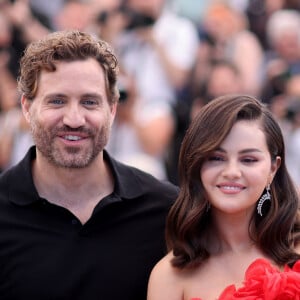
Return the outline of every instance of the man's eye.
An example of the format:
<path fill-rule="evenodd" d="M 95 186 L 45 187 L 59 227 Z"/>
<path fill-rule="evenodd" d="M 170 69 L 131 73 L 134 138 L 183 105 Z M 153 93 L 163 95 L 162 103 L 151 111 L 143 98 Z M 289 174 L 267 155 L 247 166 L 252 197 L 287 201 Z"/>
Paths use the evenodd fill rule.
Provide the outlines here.
<path fill-rule="evenodd" d="M 96 105 L 98 103 L 94 100 L 88 99 L 87 100 L 83 100 L 82 103 L 83 105 L 92 106 Z"/>
<path fill-rule="evenodd" d="M 61 99 L 52 99 L 50 102 L 50 103 L 60 105 L 64 103 L 65 102 Z"/>

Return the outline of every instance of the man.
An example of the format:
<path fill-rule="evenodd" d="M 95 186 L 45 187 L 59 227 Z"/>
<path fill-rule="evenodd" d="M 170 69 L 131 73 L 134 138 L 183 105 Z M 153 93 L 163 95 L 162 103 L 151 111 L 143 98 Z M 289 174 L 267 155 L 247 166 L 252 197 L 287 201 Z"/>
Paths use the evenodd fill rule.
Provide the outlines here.
<path fill-rule="evenodd" d="M 165 216 L 177 193 L 177 188 L 167 183 L 162 183 L 145 173 L 117 162 L 104 150 L 115 115 L 119 95 L 116 87 L 117 75 L 117 60 L 106 42 L 96 40 L 87 34 L 76 31 L 63 31 L 51 34 L 42 40 L 29 45 L 21 61 L 19 85 L 22 96 L 22 107 L 25 117 L 30 124 L 36 147 L 31 148 L 22 161 L 0 177 L 0 299 L 82 299 L 86 300 L 101 299 L 145 299 L 148 276 L 153 266 L 164 253 L 164 234 Z"/>

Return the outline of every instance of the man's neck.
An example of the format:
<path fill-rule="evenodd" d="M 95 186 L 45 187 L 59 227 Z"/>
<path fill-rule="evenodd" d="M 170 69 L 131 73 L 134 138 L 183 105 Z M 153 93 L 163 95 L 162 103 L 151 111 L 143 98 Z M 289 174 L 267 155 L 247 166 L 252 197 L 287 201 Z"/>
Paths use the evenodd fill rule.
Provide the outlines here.
<path fill-rule="evenodd" d="M 59 168 L 38 156 L 33 165 L 33 180 L 39 195 L 54 204 L 64 207 L 70 211 L 83 223 L 84 223 L 90 218 L 95 207 L 101 199 L 113 192 L 114 182 L 111 172 L 107 164 L 101 155 L 89 166 L 85 168 Z"/>

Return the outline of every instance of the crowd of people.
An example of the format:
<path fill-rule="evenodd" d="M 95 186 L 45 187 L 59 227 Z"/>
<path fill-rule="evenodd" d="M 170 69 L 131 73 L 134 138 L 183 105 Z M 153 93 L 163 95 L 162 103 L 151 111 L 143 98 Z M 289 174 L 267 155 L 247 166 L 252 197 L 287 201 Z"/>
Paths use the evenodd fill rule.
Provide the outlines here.
<path fill-rule="evenodd" d="M 119 160 L 147 171 L 160 179 L 166 179 L 178 184 L 177 168 L 178 152 L 184 133 L 193 117 L 202 106 L 216 96 L 228 93 L 244 93 L 258 97 L 268 104 L 283 126 L 287 147 L 289 169 L 297 184 L 300 185 L 299 148 L 299 122 L 297 100 L 300 96 L 299 82 L 300 66 L 300 39 L 299 35 L 300 9 L 297 1 L 253 1 L 209 1 L 201 6 L 188 0 L 184 5 L 181 1 L 153 0 L 144 2 L 139 0 L 89 1 L 71 1 L 59 0 L 48 3 L 36 0 L 24 0 L 8 1 L 1 1 L 0 22 L 0 70 L 1 74 L 0 85 L 1 94 L 0 169 L 3 170 L 15 164 L 32 142 L 28 128 L 20 112 L 19 96 L 16 86 L 16 80 L 18 76 L 18 62 L 23 51 L 27 44 L 53 31 L 68 29 L 78 29 L 88 32 L 105 40 L 111 44 L 117 55 L 120 65 L 119 87 L 122 95 L 113 129 L 112 138 L 107 147 L 112 154 Z"/>

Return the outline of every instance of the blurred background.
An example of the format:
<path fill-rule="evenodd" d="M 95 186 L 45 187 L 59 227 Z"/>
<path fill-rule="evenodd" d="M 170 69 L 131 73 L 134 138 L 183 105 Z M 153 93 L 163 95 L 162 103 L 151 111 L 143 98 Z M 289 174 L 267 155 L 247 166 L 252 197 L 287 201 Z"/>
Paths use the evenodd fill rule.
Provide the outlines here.
<path fill-rule="evenodd" d="M 243 93 L 256 96 L 268 105 L 280 123 L 286 140 L 287 164 L 296 185 L 300 188 L 300 0 L 294 0 L 150 0 L 50 0 L 0 0 L 0 172 L 19 162 L 32 143 L 30 131 L 22 115 L 20 107 L 20 95 L 17 90 L 19 60 L 27 44 L 53 31 L 67 29 L 77 29 L 88 32 L 107 41 L 113 46 L 120 64 L 119 86 L 121 97 L 110 141 L 107 148 L 114 157 L 128 164 L 144 169 L 160 179 L 178 184 L 177 163 L 180 145 L 186 129 L 201 107 L 215 97 L 229 93 Z"/>

